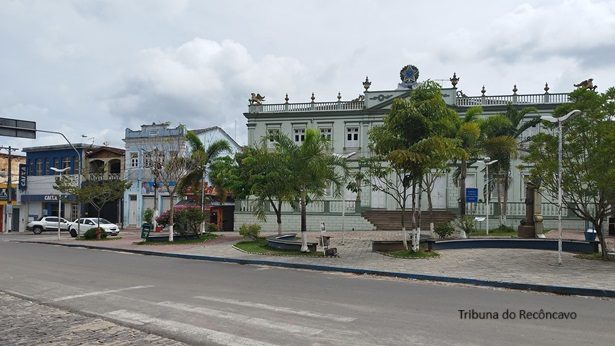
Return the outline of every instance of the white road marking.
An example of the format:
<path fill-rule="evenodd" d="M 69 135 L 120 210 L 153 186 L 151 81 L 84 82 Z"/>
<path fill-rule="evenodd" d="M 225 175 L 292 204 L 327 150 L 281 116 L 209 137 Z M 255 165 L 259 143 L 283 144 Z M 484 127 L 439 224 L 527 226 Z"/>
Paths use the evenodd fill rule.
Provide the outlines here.
<path fill-rule="evenodd" d="M 183 333 L 218 344 L 237 346 L 246 346 L 251 345 L 262 346 L 275 345 L 256 340 L 235 335 L 195 326 L 188 324 L 169 320 L 165 320 L 149 316 L 144 314 L 122 310 L 117 310 L 105 314 L 105 316 L 121 321 L 135 325 L 151 325 L 171 333 Z"/>
<path fill-rule="evenodd" d="M 85 297 L 92 296 L 107 294 L 130 290 L 155 287 L 151 285 L 146 285 L 144 286 L 136 286 L 118 289 L 112 290 L 100 291 L 92 292 L 76 295 L 67 296 L 58 298 L 52 299 L 53 302 L 68 300 L 72 299 Z"/>
<path fill-rule="evenodd" d="M 217 318 L 227 319 L 256 326 L 285 331 L 291 333 L 297 333 L 311 335 L 319 334 L 323 330 L 307 327 L 299 326 L 282 322 L 277 322 L 265 319 L 252 317 L 246 315 L 222 311 L 201 307 L 197 307 L 184 304 L 166 301 L 157 303 L 156 305 L 162 306 L 184 311 L 196 313 Z"/>
<path fill-rule="evenodd" d="M 355 318 L 329 314 L 322 314 L 314 312 L 302 310 L 298 310 L 290 308 L 270 305 L 259 303 L 255 303 L 246 301 L 242 301 L 231 299 L 219 298 L 200 296 L 195 296 L 194 298 L 229 304 L 262 309 L 276 312 L 292 314 L 309 317 L 316 318 L 327 319 L 332 320 L 338 322 L 351 322 L 357 319 Z"/>

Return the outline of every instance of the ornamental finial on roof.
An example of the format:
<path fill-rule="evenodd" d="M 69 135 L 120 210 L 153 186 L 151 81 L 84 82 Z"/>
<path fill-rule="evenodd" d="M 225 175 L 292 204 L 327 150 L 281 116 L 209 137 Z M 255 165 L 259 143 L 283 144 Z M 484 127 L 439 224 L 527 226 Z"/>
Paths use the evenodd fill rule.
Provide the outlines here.
<path fill-rule="evenodd" d="M 370 86 L 371 86 L 371 82 L 369 80 L 367 76 L 366 77 L 366 78 L 364 82 L 362 83 L 365 90 L 367 92 Z"/>
<path fill-rule="evenodd" d="M 485 96 L 486 90 L 484 85 L 483 84 L 481 91 L 482 96 Z"/>
<path fill-rule="evenodd" d="M 453 77 L 449 79 L 454 89 L 455 88 L 458 83 L 460 79 L 460 78 L 457 77 L 455 72 L 454 71 Z"/>

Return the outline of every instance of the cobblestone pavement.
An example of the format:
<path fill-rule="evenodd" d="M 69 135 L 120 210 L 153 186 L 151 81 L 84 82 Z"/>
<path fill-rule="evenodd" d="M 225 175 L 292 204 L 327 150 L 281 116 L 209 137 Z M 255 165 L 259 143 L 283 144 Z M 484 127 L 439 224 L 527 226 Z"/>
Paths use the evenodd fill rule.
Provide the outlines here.
<path fill-rule="evenodd" d="M 165 345 L 177 346 L 185 344 L 169 339 L 143 332 L 135 329 L 124 327 L 102 319 L 85 316 L 37 303 L 0 292 L 0 323 L 3 327 L 0 336 L 0 345 L 92 345 L 96 344 L 113 345 Z"/>
<path fill-rule="evenodd" d="M 517 249 L 475 249 L 439 250 L 440 257 L 427 259 L 399 259 L 390 257 L 371 251 L 371 240 L 401 240 L 401 232 L 370 231 L 366 232 L 327 232 L 332 237 L 331 246 L 338 248 L 339 258 L 326 258 L 254 255 L 241 252 L 232 246 L 242 238 L 236 233 L 223 233 L 221 238 L 204 244 L 160 245 L 134 245 L 140 238 L 137 230 L 123 232 L 122 239 L 95 242 L 91 241 L 78 241 L 65 236 L 62 243 L 91 245 L 121 249 L 135 249 L 161 252 L 246 259 L 257 259 L 291 263 L 314 264 L 349 268 L 418 274 L 535 284 L 615 290 L 615 262 L 581 259 L 570 253 L 564 252 L 562 256 L 563 266 L 557 266 L 557 252 L 552 251 Z M 26 240 L 42 240 L 56 242 L 53 236 L 31 236 L 24 235 L 17 237 Z M 584 234 L 580 231 L 564 231 L 564 239 L 582 239 Z M 320 232 L 308 232 L 308 239 L 316 242 Z M 614 237 L 608 237 L 609 247 L 615 246 Z M 550 232 L 547 237 L 557 237 L 556 233 Z"/>

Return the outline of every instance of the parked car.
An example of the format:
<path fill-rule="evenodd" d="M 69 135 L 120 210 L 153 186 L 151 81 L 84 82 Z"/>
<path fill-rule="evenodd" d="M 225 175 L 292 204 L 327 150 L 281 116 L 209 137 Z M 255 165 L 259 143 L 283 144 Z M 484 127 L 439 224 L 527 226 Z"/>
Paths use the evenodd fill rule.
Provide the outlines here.
<path fill-rule="evenodd" d="M 78 231 L 82 234 L 88 230 L 92 228 L 97 228 L 100 220 L 100 227 L 105 230 L 106 234 L 114 236 L 118 235 L 120 231 L 119 227 L 115 224 L 103 218 L 80 218 L 70 223 L 69 230 L 72 237 L 77 237 Z"/>
<path fill-rule="evenodd" d="M 53 231 L 53 230 L 57 231 L 58 227 L 58 216 L 43 216 L 37 220 L 29 222 L 26 226 L 26 229 L 33 232 L 35 234 L 39 234 L 43 231 Z M 59 224 L 61 230 L 65 231 L 69 229 L 70 222 L 63 218 L 59 218 Z"/>

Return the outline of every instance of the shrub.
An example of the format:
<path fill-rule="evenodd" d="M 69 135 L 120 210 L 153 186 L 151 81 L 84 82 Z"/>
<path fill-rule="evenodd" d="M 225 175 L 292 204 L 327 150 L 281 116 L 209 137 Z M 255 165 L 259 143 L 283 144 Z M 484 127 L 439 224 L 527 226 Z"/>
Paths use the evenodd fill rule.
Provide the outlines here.
<path fill-rule="evenodd" d="M 470 216 L 466 215 L 458 219 L 455 220 L 456 224 L 456 226 L 460 228 L 461 230 L 465 231 L 466 235 L 470 236 L 469 235 L 476 230 L 475 224 L 474 223 L 474 219 Z"/>
<path fill-rule="evenodd" d="M 152 224 L 154 214 L 154 210 L 150 209 L 152 208 L 147 208 L 144 212 L 143 214 L 143 218 L 146 223 Z"/>
<path fill-rule="evenodd" d="M 84 233 L 83 237 L 86 239 L 104 239 L 108 236 L 103 228 L 91 228 Z"/>
<path fill-rule="evenodd" d="M 254 240 L 257 240 L 261 229 L 261 226 L 257 224 L 243 224 L 240 228 L 239 232 L 242 237 Z"/>
<path fill-rule="evenodd" d="M 207 214 L 201 211 L 200 207 L 188 206 L 178 206 L 174 208 L 174 231 L 176 231 L 183 236 L 191 234 L 196 235 L 200 234 L 200 225 L 205 219 L 206 215 Z M 158 224 L 164 227 L 168 226 L 170 222 L 170 210 L 167 210 L 160 215 L 156 220 Z"/>
<path fill-rule="evenodd" d="M 447 224 L 442 224 L 435 227 L 434 232 L 438 235 L 440 239 L 443 239 L 450 236 L 454 233 L 454 226 L 449 223 L 445 223 Z"/>
<path fill-rule="evenodd" d="M 212 223 L 208 223 L 207 226 L 207 232 L 211 233 L 212 232 L 217 232 L 218 230 L 217 225 Z"/>

